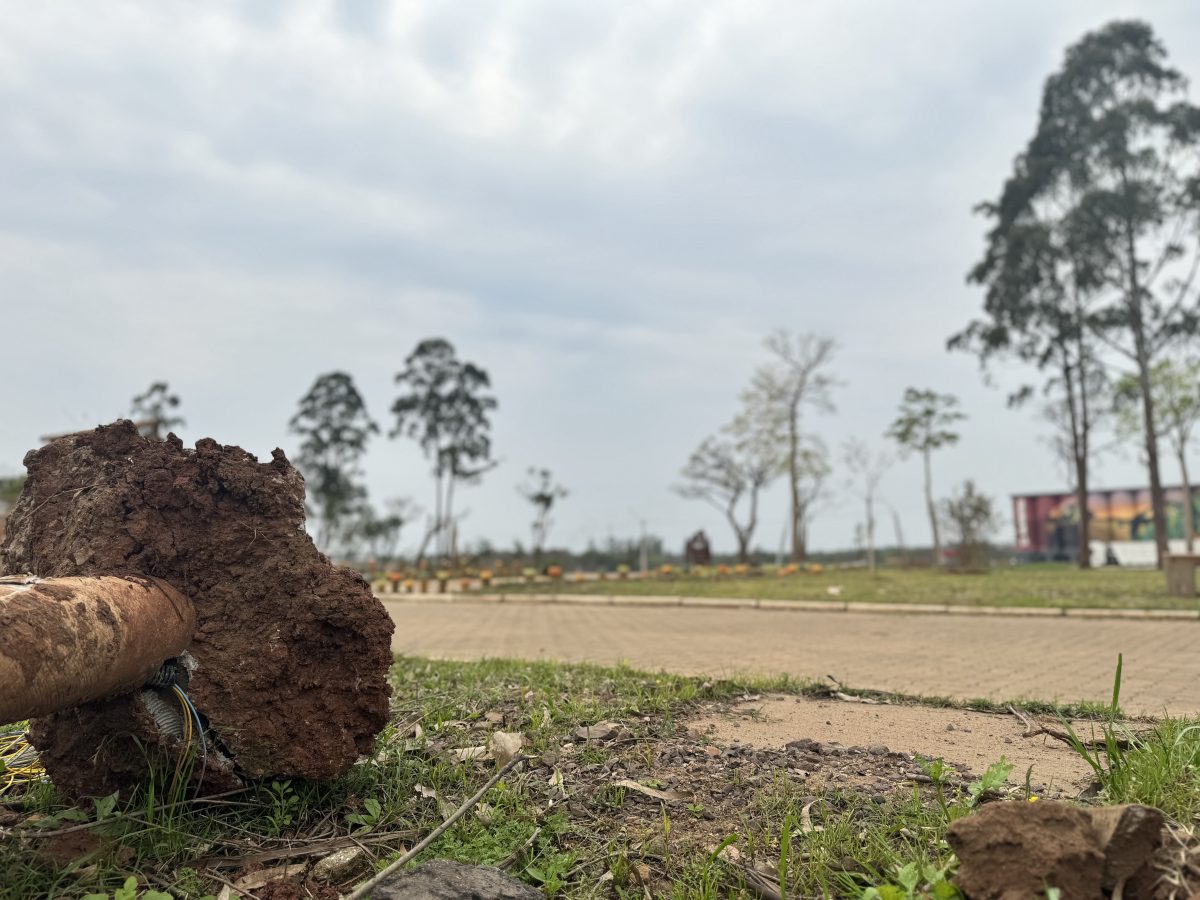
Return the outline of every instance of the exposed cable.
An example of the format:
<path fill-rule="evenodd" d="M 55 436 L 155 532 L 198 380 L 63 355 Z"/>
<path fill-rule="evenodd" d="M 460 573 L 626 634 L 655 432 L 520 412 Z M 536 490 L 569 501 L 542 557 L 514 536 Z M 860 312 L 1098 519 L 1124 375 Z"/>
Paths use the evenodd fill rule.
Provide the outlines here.
<path fill-rule="evenodd" d="M 189 727 L 189 742 L 191 730 L 191 722 L 195 721 L 195 734 L 198 735 L 201 749 L 202 764 L 201 771 L 197 784 L 197 791 L 203 782 L 206 773 L 207 763 L 207 745 L 203 723 L 197 710 L 185 691 L 177 684 L 172 686 L 175 693 L 190 712 Z"/>
<path fill-rule="evenodd" d="M 0 796 L 18 785 L 43 780 L 46 775 L 40 763 L 36 749 L 28 742 L 27 733 L 22 730 L 11 730 L 0 733 Z"/>

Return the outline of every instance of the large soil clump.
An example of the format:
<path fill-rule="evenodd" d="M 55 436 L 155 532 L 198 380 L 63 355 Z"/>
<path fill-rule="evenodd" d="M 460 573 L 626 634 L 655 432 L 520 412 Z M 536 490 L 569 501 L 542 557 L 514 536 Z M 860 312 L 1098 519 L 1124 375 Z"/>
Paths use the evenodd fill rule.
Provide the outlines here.
<path fill-rule="evenodd" d="M 59 439 L 25 456 L 28 478 L 0 549 L 0 574 L 30 573 L 40 577 L 87 575 L 143 575 L 164 579 L 193 601 L 198 623 L 189 653 L 195 663 L 188 690 L 209 728 L 210 746 L 202 790 L 213 791 L 265 775 L 330 778 L 344 771 L 370 747 L 388 717 L 391 620 L 357 572 L 333 566 L 304 532 L 304 481 L 278 448 L 266 464 L 241 449 L 204 438 L 190 451 L 172 434 L 164 441 L 144 438 L 128 420 Z M 30 733 L 55 784 L 76 795 L 102 794 L 145 778 L 148 757 L 180 750 L 158 732 L 147 708 L 132 694 L 63 711 L 34 722 Z"/>

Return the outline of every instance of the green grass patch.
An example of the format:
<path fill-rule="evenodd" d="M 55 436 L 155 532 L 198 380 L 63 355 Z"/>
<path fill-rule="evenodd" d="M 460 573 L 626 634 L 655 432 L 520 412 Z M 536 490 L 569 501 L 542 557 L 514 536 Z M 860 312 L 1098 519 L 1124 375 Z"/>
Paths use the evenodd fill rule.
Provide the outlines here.
<path fill-rule="evenodd" d="M 884 569 L 873 575 L 860 569 L 827 569 L 820 574 L 766 575 L 751 577 L 720 576 L 625 579 L 608 578 L 603 581 L 507 584 L 490 589 L 507 593 L 559 593 L 607 595 L 646 595 L 911 604 L 915 603 L 984 606 L 1197 610 L 1196 599 L 1167 596 L 1163 573 L 1152 569 L 1102 568 L 1083 570 L 1064 564 L 1039 564 L 996 568 L 985 574 L 961 575 L 943 571 Z M 836 597 L 829 593 L 830 587 L 837 589 Z"/>

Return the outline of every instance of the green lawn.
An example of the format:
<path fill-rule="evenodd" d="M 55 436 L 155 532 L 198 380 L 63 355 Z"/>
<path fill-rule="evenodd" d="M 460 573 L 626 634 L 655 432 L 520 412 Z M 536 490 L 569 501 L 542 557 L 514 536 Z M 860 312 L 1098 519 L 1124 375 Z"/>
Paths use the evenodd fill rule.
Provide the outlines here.
<path fill-rule="evenodd" d="M 1109 568 L 1082 571 L 1067 565 L 1045 564 L 997 568 L 983 575 L 963 575 L 927 570 L 882 570 L 873 576 L 860 569 L 827 569 L 819 575 L 803 574 L 785 576 L 767 575 L 752 577 L 656 577 L 643 580 L 620 580 L 611 576 L 603 581 L 544 583 L 503 585 L 503 592 L 572 593 L 610 595 L 650 595 L 904 603 L 927 603 L 992 606 L 1198 609 L 1198 600 L 1166 596 L 1164 575 L 1157 570 Z"/>

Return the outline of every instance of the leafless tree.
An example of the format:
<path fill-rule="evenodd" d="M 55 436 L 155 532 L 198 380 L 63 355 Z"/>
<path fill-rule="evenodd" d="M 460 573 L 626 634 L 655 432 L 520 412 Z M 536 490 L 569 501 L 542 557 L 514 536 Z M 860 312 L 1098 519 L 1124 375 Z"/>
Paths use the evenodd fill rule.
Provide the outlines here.
<path fill-rule="evenodd" d="M 827 454 L 816 436 L 806 434 L 804 416 L 807 411 L 833 412 L 832 391 L 838 383 L 829 371 L 837 346 L 831 338 L 805 333 L 794 334 L 780 329 L 766 338 L 765 345 L 772 358 L 755 372 L 751 385 L 743 394 L 744 410 L 740 427 L 759 435 L 759 439 L 780 449 L 789 486 L 792 560 L 803 561 L 806 552 L 807 528 L 812 508 L 829 473 Z"/>
<path fill-rule="evenodd" d="M 691 456 L 681 473 L 685 483 L 675 487 L 676 492 L 686 498 L 704 500 L 722 512 L 735 534 L 738 546 L 739 561 L 748 563 L 751 541 L 758 522 L 758 503 L 761 490 L 780 473 L 780 459 L 772 443 L 761 440 L 761 435 L 744 429 L 742 420 L 724 429 L 725 437 L 708 437 Z M 744 498 L 748 507 L 744 515 L 739 511 Z"/>
<path fill-rule="evenodd" d="M 865 442 L 857 438 L 852 438 L 845 443 L 843 449 L 843 461 L 851 477 L 850 484 L 863 498 L 865 509 L 865 518 L 864 522 L 868 570 L 873 574 L 876 570 L 875 535 L 876 523 L 874 510 L 880 481 L 894 461 L 890 454 L 883 451 L 873 454 Z"/>

